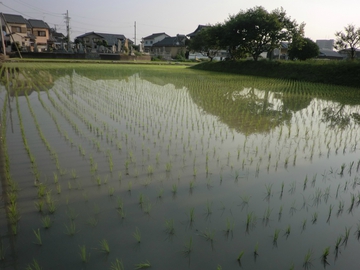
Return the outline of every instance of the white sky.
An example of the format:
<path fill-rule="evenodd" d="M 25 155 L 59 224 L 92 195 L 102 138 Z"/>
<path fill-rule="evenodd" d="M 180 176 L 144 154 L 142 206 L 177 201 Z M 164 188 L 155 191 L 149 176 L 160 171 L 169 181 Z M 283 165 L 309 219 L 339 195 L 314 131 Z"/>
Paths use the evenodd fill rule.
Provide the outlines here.
<path fill-rule="evenodd" d="M 241 0 L 224 0 L 220 1 L 210 0 L 185 0 L 179 1 L 157 0 L 25 0 L 1 0 L 0 12 L 21 15 L 26 18 L 41 19 L 48 23 L 50 27 L 56 26 L 59 32 L 66 34 L 64 15 L 67 9 L 71 18 L 70 23 L 72 40 L 77 36 L 91 31 L 107 33 L 122 34 L 134 41 L 134 21 L 137 25 L 137 35 L 136 41 L 138 45 L 141 38 L 158 32 L 164 32 L 171 36 L 178 34 L 188 34 L 194 31 L 199 24 L 214 24 L 218 22 L 224 22 L 229 16 L 237 13 L 241 10 L 245 10 L 257 6 L 262 6 L 269 11 L 282 7 L 286 10 L 287 15 L 299 23 L 306 22 L 305 36 L 314 40 L 319 39 L 334 39 L 334 32 L 343 30 L 346 25 L 353 24 L 360 28 L 360 0 L 349 0 L 344 2 L 331 0 L 304 0 L 300 1 L 270 0 L 247 1 Z"/>

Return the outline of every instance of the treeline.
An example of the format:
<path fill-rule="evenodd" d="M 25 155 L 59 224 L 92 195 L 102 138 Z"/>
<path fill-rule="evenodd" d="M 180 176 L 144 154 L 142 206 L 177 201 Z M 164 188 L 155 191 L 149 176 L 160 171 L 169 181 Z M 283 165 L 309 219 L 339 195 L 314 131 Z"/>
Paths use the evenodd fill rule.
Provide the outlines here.
<path fill-rule="evenodd" d="M 260 6 L 257 6 L 229 17 L 225 22 L 206 26 L 198 32 L 196 36 L 189 41 L 189 49 L 192 51 L 198 51 L 208 56 L 211 60 L 219 50 L 227 50 L 230 59 L 239 59 L 251 56 L 256 62 L 264 51 L 271 53 L 275 48 L 280 48 L 281 42 L 288 42 L 290 45 L 289 51 L 293 51 L 290 57 L 295 58 L 309 58 L 317 56 L 319 52 L 317 45 L 313 41 L 304 38 L 304 23 L 299 24 L 288 16 L 285 10 L 281 8 L 269 12 Z M 296 53 L 296 49 L 303 52 L 302 48 L 306 45 L 310 45 L 309 55 L 304 56 L 300 56 Z"/>

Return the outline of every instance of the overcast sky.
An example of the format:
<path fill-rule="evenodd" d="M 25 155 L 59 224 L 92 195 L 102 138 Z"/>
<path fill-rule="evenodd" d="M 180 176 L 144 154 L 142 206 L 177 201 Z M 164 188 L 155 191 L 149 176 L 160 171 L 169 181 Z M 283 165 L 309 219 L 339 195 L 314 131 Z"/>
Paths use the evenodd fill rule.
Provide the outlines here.
<path fill-rule="evenodd" d="M 171 36 L 178 34 L 188 34 L 194 31 L 199 24 L 213 24 L 224 21 L 231 15 L 255 6 L 262 6 L 269 11 L 282 7 L 286 10 L 287 15 L 299 23 L 306 22 L 305 36 L 314 40 L 319 39 L 334 39 L 334 32 L 342 30 L 347 24 L 354 24 L 360 28 L 360 0 L 341 1 L 327 0 L 304 0 L 300 1 L 270 0 L 249 1 L 239 0 L 224 0 L 220 1 L 210 0 L 185 0 L 179 1 L 157 0 L 25 0 L 1 0 L 0 11 L 4 13 L 19 14 L 26 18 L 41 19 L 48 23 L 50 27 L 56 27 L 58 31 L 66 34 L 66 29 L 64 15 L 68 9 L 70 19 L 71 35 L 72 40 L 77 36 L 92 31 L 106 33 L 123 34 L 128 38 L 134 40 L 135 32 L 133 27 L 136 20 L 136 43 L 138 44 L 141 38 L 159 32 L 164 32 Z"/>

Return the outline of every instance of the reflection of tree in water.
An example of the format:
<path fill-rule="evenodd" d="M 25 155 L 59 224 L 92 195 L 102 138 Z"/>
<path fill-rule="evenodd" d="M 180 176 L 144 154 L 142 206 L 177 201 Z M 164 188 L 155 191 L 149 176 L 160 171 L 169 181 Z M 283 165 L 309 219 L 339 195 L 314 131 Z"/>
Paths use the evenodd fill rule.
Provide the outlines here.
<path fill-rule="evenodd" d="M 323 109 L 323 112 L 322 121 L 328 123 L 328 127 L 333 128 L 338 128 L 343 129 L 350 125 L 352 119 L 355 124 L 360 124 L 360 114 L 356 112 L 355 113 L 351 112 L 353 110 L 349 110 L 345 104 L 333 103 L 333 105 Z"/>
<path fill-rule="evenodd" d="M 265 133 L 282 124 L 282 123 L 291 119 L 292 115 L 291 111 L 285 108 L 281 99 L 282 96 L 267 90 L 260 90 L 253 88 L 244 88 L 243 90 L 223 91 L 210 91 L 203 93 L 202 91 L 192 95 L 194 101 L 208 113 L 218 116 L 221 121 L 237 131 L 248 135 L 255 133 Z"/>

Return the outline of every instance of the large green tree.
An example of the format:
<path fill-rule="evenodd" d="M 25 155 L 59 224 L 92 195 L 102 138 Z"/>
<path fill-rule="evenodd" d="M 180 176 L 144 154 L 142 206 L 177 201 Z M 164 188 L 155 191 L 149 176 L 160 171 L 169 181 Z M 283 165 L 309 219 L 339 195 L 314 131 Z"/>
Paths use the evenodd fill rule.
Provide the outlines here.
<path fill-rule="evenodd" d="M 319 48 L 317 44 L 309 38 L 304 38 L 300 37 L 293 41 L 293 42 L 290 46 L 288 53 L 290 59 L 293 60 L 295 59 L 304 60 L 316 57 L 319 55 Z"/>
<path fill-rule="evenodd" d="M 210 62 L 214 58 L 219 50 L 222 49 L 223 44 L 224 34 L 223 25 L 217 24 L 213 26 L 209 25 L 200 30 L 198 34 L 189 41 L 189 51 L 197 51 L 210 58 Z"/>
<path fill-rule="evenodd" d="M 244 11 L 240 11 L 238 14 L 229 17 L 224 26 L 225 32 L 225 40 L 228 45 L 229 50 L 232 57 L 248 55 L 251 55 L 255 61 L 257 61 L 261 53 L 271 51 L 280 46 L 280 42 L 285 41 L 291 41 L 293 36 L 299 30 L 296 21 L 287 16 L 285 10 L 281 9 L 277 9 L 270 12 L 259 6 Z"/>
<path fill-rule="evenodd" d="M 344 28 L 344 32 L 339 31 L 335 33 L 336 39 L 334 47 L 338 50 L 347 49 L 349 49 L 349 55 L 351 60 L 355 59 L 355 54 L 357 49 L 360 45 L 360 28 L 356 28 L 355 25 L 350 24 Z"/>

